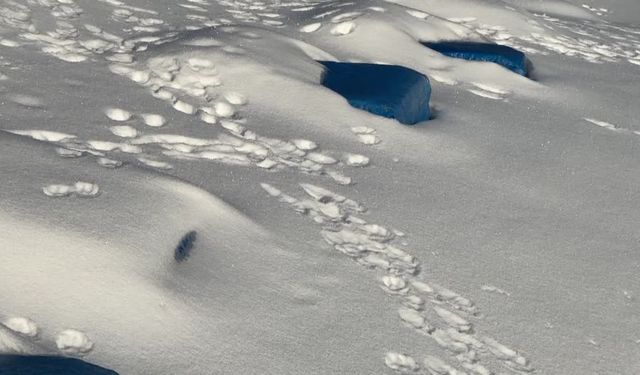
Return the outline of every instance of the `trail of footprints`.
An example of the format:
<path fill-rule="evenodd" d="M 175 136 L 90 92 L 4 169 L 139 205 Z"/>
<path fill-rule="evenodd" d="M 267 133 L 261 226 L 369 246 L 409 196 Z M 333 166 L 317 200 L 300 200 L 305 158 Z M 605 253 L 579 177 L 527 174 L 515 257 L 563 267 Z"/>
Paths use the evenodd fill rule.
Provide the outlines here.
<path fill-rule="evenodd" d="M 20 354 L 31 355 L 38 354 L 42 355 L 47 354 L 53 354 L 49 348 L 54 345 L 59 353 L 64 355 L 80 357 L 89 354 L 94 348 L 94 344 L 87 334 L 82 331 L 75 329 L 65 329 L 52 335 L 45 332 L 33 321 L 27 317 L 13 316 L 3 318 L 0 322 L 0 352 L 8 354 Z"/>
<path fill-rule="evenodd" d="M 504 26 L 482 24 L 472 17 L 451 18 L 447 21 L 459 24 L 499 43 L 509 45 L 531 54 L 552 52 L 579 57 L 594 63 L 625 61 L 640 66 L 640 32 L 634 28 L 615 25 L 603 20 L 579 22 L 559 19 L 543 14 L 534 14 L 540 21 L 530 20 L 533 25 L 554 29 L 562 29 L 567 33 L 552 36 L 544 33 L 535 33 L 525 36 L 514 36 Z M 332 35 L 341 36 L 351 33 L 357 28 L 356 20 L 370 12 L 385 12 L 383 7 L 357 7 L 355 3 L 346 3 L 315 1 L 282 1 L 271 3 L 260 1 L 222 1 L 189 0 L 178 4 L 181 9 L 192 12 L 184 16 L 195 24 L 185 26 L 186 30 L 206 27 L 226 25 L 238 22 L 279 28 L 288 26 L 281 20 L 305 14 L 305 18 L 314 21 L 299 27 L 301 33 L 310 33 L 325 29 Z M 66 61 L 76 62 L 85 61 L 91 51 L 120 48 L 124 39 L 111 34 L 101 35 L 97 32 L 97 38 L 78 42 L 79 30 L 69 22 L 81 16 L 83 11 L 74 0 L 32 0 L 28 2 L 47 8 L 56 20 L 57 28 L 54 32 L 39 33 L 31 20 L 31 9 L 26 5 L 10 0 L 4 0 L 5 6 L 0 7 L 0 23 L 22 31 L 23 39 L 38 41 L 46 45 L 42 50 Z M 121 30 L 126 33 L 152 33 L 173 28 L 162 19 L 157 11 L 128 5 L 120 0 L 99 0 L 99 2 L 113 7 L 112 19 L 127 26 Z M 230 15 L 232 20 L 222 18 L 212 19 L 207 16 L 221 5 Z M 407 8 L 406 13 L 421 20 L 431 17 L 428 13 L 413 9 Z M 17 43 L 8 39 L 8 45 Z"/>
<path fill-rule="evenodd" d="M 361 217 L 366 210 L 360 203 L 315 185 L 300 184 L 308 198 L 298 199 L 264 182 L 261 187 L 272 197 L 291 206 L 293 210 L 310 218 L 321 227 L 321 235 L 330 246 L 366 268 L 383 272 L 379 280 L 381 289 L 398 301 L 398 317 L 402 324 L 415 332 L 429 337 L 453 358 L 457 365 L 452 365 L 440 358 L 430 355 L 425 356 L 422 366 L 407 353 L 388 352 L 384 360 L 387 367 L 402 373 L 425 373 L 437 375 L 468 374 L 488 375 L 497 373 L 490 369 L 492 360 L 501 363 L 508 372 L 532 372 L 533 368 L 527 359 L 518 352 L 492 338 L 475 332 L 472 320 L 479 318 L 479 311 L 473 302 L 457 293 L 439 285 L 428 283 L 420 277 L 420 262 L 406 251 L 394 245 L 394 241 L 405 236 L 401 231 L 370 223 Z"/>
<path fill-rule="evenodd" d="M 552 36 L 547 33 L 531 33 L 530 35 L 518 36 L 511 34 L 506 27 L 499 25 L 489 25 L 478 22 L 476 18 L 450 18 L 449 21 L 462 25 L 498 43 L 510 46 L 530 54 L 547 54 L 551 52 L 579 58 L 592 63 L 617 62 L 625 61 L 635 65 L 640 65 L 640 31 L 630 27 L 615 25 L 602 20 L 596 22 L 584 20 L 579 21 L 565 20 L 549 16 L 545 14 L 533 14 L 539 19 L 529 21 L 532 25 L 544 27 L 552 30 L 561 29 L 566 33 L 556 33 Z"/>
<path fill-rule="evenodd" d="M 326 175 L 339 184 L 351 184 L 351 178 L 346 176 L 338 169 L 342 166 L 357 167 L 366 167 L 370 161 L 366 156 L 352 153 L 332 154 L 319 151 L 319 146 L 313 141 L 302 139 L 283 140 L 261 136 L 243 126 L 246 121 L 236 115 L 235 105 L 244 105 L 247 101 L 245 96 L 234 92 L 226 93 L 224 99 L 207 106 L 197 107 L 184 100 L 176 99 L 167 89 L 153 87 L 152 91 L 157 94 L 160 90 L 166 90 L 161 99 L 168 100 L 176 111 L 190 115 L 196 115 L 200 117 L 203 126 L 217 126 L 225 132 L 214 138 L 198 138 L 177 134 L 149 132 L 139 129 L 142 122 L 147 129 L 160 128 L 168 122 L 162 115 L 150 113 L 135 114 L 125 109 L 110 106 L 104 110 L 104 114 L 114 125 L 109 126 L 110 133 L 119 139 L 118 141 L 95 139 L 81 140 L 75 135 L 43 130 L 9 130 L 15 134 L 26 136 L 58 145 L 56 152 L 61 157 L 70 158 L 93 155 L 101 166 L 112 168 L 122 166 L 121 156 L 126 154 L 134 156 L 138 161 L 151 167 L 163 169 L 171 169 L 172 165 L 160 159 L 165 158 L 180 160 L 206 160 L 245 166 L 253 166 L 268 170 L 294 169 L 304 173 L 316 175 Z M 172 81 L 176 87 L 178 79 Z M 203 82 L 194 80 L 190 82 Z"/>
<path fill-rule="evenodd" d="M 81 140 L 73 135 L 66 135 L 59 139 L 48 139 L 52 132 L 34 130 L 13 132 L 41 140 L 55 142 L 62 146 L 56 150 L 61 157 L 77 157 L 90 154 L 98 157 L 98 162 L 101 166 L 113 168 L 121 166 L 123 162 L 107 154 L 120 153 L 138 155 L 137 161 L 153 168 L 166 169 L 173 168 L 170 163 L 156 159 L 164 157 L 183 160 L 212 160 L 227 163 L 247 166 L 251 165 L 270 170 L 293 168 L 305 173 L 326 175 L 339 184 L 351 184 L 351 178 L 343 174 L 339 169 L 342 165 L 361 167 L 369 165 L 369 159 L 365 156 L 347 153 L 341 156 L 319 152 L 317 144 L 307 140 L 286 141 L 261 136 L 245 127 L 247 120 L 239 115 L 238 108 L 247 104 L 247 97 L 237 92 L 219 92 L 218 87 L 222 85 L 221 77 L 212 62 L 207 58 L 172 56 L 155 58 L 148 61 L 148 66 L 140 70 L 136 69 L 132 51 L 138 51 L 150 43 L 161 44 L 173 39 L 175 34 L 170 33 L 162 36 L 134 38 L 123 42 L 114 36 L 105 38 L 113 41 L 113 45 L 92 52 L 106 53 L 106 59 L 112 61 L 110 68 L 113 73 L 124 76 L 137 83 L 148 88 L 151 95 L 170 104 L 174 110 L 183 114 L 197 116 L 204 125 L 216 125 L 230 135 L 224 134 L 215 139 L 205 139 L 173 134 L 148 134 L 133 127 L 136 121 L 142 120 L 148 127 L 163 127 L 167 122 L 163 116 L 151 113 L 133 114 L 126 109 L 112 107 L 105 109 L 105 114 L 111 121 L 123 124 L 111 126 L 109 131 L 123 141 L 108 141 L 95 139 Z M 87 51 L 81 53 L 72 49 L 73 43 L 67 43 L 64 48 L 69 53 L 56 56 L 66 61 L 75 62 L 82 61 Z M 106 35 L 103 31 L 96 27 L 85 25 L 88 30 L 97 35 Z M 223 50 L 228 53 L 237 53 L 231 46 L 223 46 Z M 371 143 L 380 142 L 376 137 Z M 50 35 L 46 40 L 53 40 Z M 95 41 L 94 46 L 101 44 Z M 196 40 L 188 43 L 200 42 Z"/>

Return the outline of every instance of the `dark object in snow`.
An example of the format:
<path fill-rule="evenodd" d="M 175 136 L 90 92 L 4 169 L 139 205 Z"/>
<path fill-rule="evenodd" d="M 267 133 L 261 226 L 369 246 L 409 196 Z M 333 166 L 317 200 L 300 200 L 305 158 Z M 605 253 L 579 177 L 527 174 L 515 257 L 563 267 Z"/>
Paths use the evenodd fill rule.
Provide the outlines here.
<path fill-rule="evenodd" d="M 93 365 L 78 359 L 62 357 L 46 356 L 0 355 L 0 375 L 118 375 L 116 372 Z"/>
<path fill-rule="evenodd" d="M 489 43 L 458 41 L 442 41 L 440 42 L 424 42 L 423 45 L 440 53 L 450 57 L 468 60 L 492 62 L 500 65 L 514 72 L 523 76 L 528 77 L 531 70 L 531 63 L 522 52 L 507 46 Z"/>
<path fill-rule="evenodd" d="M 174 257 L 177 262 L 182 262 L 188 258 L 197 238 L 197 231 L 190 231 L 181 238 L 174 252 Z"/>
<path fill-rule="evenodd" d="M 429 101 L 431 93 L 430 82 L 426 76 L 409 68 L 395 65 L 386 65 L 363 63 L 358 63 L 319 61 L 326 69 L 321 83 L 326 87 L 345 97 L 351 106 L 388 118 L 393 118 L 404 124 L 413 124 L 428 120 L 430 116 Z"/>

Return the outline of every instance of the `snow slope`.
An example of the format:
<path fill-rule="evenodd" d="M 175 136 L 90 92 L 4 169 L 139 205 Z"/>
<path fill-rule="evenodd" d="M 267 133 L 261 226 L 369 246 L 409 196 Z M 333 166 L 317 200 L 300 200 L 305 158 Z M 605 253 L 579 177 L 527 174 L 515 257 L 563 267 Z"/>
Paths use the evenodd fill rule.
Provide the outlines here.
<path fill-rule="evenodd" d="M 353 2 L 327 1 L 236 1 L 4 0 L 0 6 L 1 105 L 0 162 L 0 297 L 0 347 L 4 352 L 77 356 L 123 374 L 300 374 L 374 373 L 469 374 L 634 374 L 640 372 L 640 294 L 638 249 L 640 128 L 636 99 L 640 93 L 640 32 L 633 17 L 616 18 L 614 13 L 561 1 L 412 0 Z M 322 67 L 314 59 L 406 65 L 431 79 L 433 120 L 410 127 L 350 107 L 342 97 L 320 85 Z M 449 59 L 420 45 L 420 41 L 459 40 L 495 41 L 525 51 L 536 67 L 531 81 L 493 64 Z"/>

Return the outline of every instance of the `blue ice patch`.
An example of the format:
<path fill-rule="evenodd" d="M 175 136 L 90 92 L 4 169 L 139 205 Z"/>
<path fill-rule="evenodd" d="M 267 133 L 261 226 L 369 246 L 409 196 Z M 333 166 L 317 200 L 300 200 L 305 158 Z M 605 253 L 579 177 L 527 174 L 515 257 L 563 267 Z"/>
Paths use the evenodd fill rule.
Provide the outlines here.
<path fill-rule="evenodd" d="M 0 355 L 0 374 L 3 375 L 118 375 L 116 372 L 93 365 L 78 359 L 62 357 L 44 356 Z"/>
<path fill-rule="evenodd" d="M 321 84 L 345 97 L 351 106 L 388 118 L 393 118 L 404 124 L 413 124 L 428 120 L 430 116 L 429 102 L 431 93 L 430 82 L 426 76 L 416 71 L 402 66 L 358 63 L 319 61 L 326 69 Z"/>
<path fill-rule="evenodd" d="M 489 43 L 458 41 L 442 41 L 440 42 L 423 42 L 425 46 L 449 57 L 475 61 L 483 61 L 496 63 L 514 72 L 523 76 L 528 77 L 531 69 L 531 63 L 526 57 L 524 53 L 507 46 Z"/>

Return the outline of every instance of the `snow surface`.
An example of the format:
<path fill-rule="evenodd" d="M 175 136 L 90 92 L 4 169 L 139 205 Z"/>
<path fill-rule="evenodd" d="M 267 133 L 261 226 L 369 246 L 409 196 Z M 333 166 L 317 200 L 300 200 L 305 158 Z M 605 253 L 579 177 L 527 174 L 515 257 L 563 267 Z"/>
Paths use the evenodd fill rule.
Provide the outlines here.
<path fill-rule="evenodd" d="M 640 220 L 640 112 L 640 31 L 636 0 L 395 0 L 391 1 L 61 0 L 0 0 L 0 78 L 2 85 L 0 150 L 0 350 L 5 353 L 73 356 L 123 374 L 518 374 L 636 374 L 640 372 L 640 239 L 637 224 Z M 319 84 L 324 70 L 315 60 L 379 63 L 406 66 L 431 79 L 433 120 L 411 127 L 352 108 L 344 98 Z M 507 45 L 525 52 L 536 68 L 531 81 L 494 64 L 446 58 L 420 44 L 444 40 L 486 41 Z"/>

